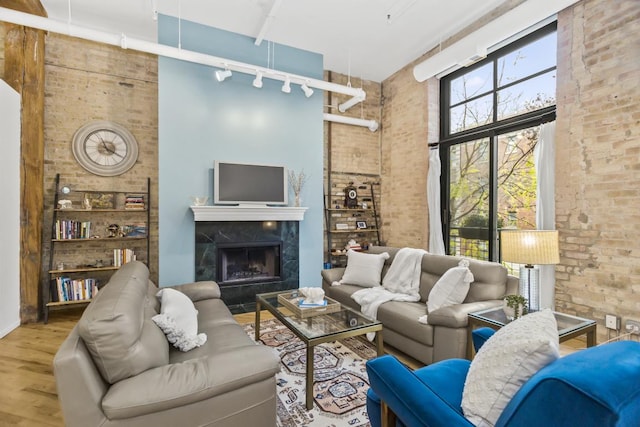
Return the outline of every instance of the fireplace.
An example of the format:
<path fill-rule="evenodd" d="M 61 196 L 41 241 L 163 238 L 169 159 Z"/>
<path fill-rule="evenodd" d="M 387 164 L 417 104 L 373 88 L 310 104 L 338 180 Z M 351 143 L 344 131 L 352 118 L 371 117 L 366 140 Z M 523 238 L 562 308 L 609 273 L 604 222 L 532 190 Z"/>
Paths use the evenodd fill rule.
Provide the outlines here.
<path fill-rule="evenodd" d="M 233 313 L 249 312 L 255 310 L 255 294 L 260 293 L 297 289 L 299 285 L 299 221 L 197 221 L 195 229 L 195 280 L 215 280 L 221 288 L 221 298 Z"/>
<path fill-rule="evenodd" d="M 282 262 L 282 241 L 275 242 L 243 242 L 218 244 L 217 249 L 217 283 L 221 286 L 235 285 L 259 282 L 269 282 L 281 280 Z"/>

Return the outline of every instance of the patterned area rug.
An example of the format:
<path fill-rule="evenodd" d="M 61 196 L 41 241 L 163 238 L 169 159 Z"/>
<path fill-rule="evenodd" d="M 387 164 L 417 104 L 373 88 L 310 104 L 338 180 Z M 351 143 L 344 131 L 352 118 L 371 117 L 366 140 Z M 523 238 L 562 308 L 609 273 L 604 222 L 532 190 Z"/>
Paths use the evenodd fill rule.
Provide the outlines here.
<path fill-rule="evenodd" d="M 369 387 L 365 364 L 367 360 L 376 357 L 375 346 L 363 337 L 352 337 L 340 341 L 322 344 L 315 347 L 314 354 L 314 408 L 308 411 L 305 406 L 305 384 L 306 350 L 305 345 L 292 333 L 276 319 L 261 321 L 261 342 L 277 350 L 281 358 L 282 370 L 276 375 L 277 391 L 277 407 L 278 427 L 296 427 L 300 426 L 317 427 L 361 427 L 370 426 L 366 410 L 366 393 Z M 254 324 L 248 324 L 243 326 L 249 337 L 254 338 Z"/>

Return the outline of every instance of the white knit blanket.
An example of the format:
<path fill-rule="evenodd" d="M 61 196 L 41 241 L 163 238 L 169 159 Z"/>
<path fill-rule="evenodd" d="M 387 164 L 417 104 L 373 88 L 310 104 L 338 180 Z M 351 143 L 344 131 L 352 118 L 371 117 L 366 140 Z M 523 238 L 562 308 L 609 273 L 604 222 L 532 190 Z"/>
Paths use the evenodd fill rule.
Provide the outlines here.
<path fill-rule="evenodd" d="M 388 301 L 403 301 L 414 302 L 420 300 L 419 291 L 422 257 L 427 252 L 421 249 L 406 248 L 402 248 L 397 253 L 388 271 L 383 279 L 381 287 L 367 288 L 355 292 L 350 296 L 361 306 L 361 312 L 370 318 L 377 319 L 377 312 L 380 305 Z M 367 338 L 372 341 L 376 333 L 367 333 Z"/>

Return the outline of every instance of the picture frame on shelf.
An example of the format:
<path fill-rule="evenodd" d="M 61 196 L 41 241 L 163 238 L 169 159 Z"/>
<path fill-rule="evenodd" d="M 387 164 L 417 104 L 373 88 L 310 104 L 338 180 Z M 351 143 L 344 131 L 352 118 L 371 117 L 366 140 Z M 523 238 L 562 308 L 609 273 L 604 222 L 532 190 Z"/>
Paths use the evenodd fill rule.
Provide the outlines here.
<path fill-rule="evenodd" d="M 359 229 L 367 229 L 368 227 L 366 221 L 357 221 L 356 224 L 356 228 Z"/>
<path fill-rule="evenodd" d="M 115 209 L 115 204 L 114 193 L 93 192 L 91 193 L 85 193 L 84 199 L 86 204 L 91 207 L 88 209 Z"/>

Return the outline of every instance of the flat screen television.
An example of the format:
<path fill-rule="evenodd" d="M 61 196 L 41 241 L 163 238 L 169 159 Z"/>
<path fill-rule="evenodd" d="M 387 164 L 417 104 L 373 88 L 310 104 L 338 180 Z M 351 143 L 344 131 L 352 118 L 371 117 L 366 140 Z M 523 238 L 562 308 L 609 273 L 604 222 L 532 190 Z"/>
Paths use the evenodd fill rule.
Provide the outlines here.
<path fill-rule="evenodd" d="M 231 163 L 214 161 L 214 204 L 220 204 L 241 205 L 245 204 L 262 205 L 288 205 L 288 188 L 287 169 L 282 166 Z"/>

